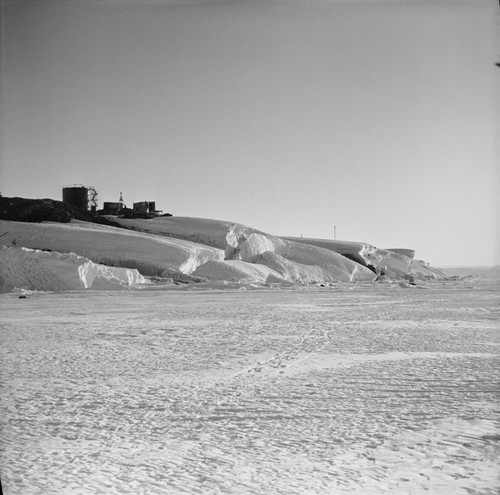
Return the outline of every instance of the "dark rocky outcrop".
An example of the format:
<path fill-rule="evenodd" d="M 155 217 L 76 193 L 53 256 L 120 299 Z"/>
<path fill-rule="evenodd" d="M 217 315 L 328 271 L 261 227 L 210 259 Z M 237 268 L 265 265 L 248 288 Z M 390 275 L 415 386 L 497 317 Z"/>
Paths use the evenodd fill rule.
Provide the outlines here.
<path fill-rule="evenodd" d="M 0 219 L 14 221 L 39 223 L 45 221 L 68 223 L 73 219 L 117 227 L 122 227 L 113 221 L 93 213 L 53 199 L 29 199 L 17 197 L 0 197 Z"/>

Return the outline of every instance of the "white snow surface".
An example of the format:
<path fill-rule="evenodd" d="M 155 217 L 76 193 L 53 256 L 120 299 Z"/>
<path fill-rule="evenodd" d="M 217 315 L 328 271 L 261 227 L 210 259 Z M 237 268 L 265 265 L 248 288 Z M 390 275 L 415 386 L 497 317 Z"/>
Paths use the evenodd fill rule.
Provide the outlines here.
<path fill-rule="evenodd" d="M 238 223 L 186 217 L 160 217 L 153 219 L 113 219 L 124 225 L 147 232 L 193 240 L 206 245 L 212 245 L 224 250 L 225 260 L 237 260 L 252 264 L 264 265 L 271 269 L 270 275 L 286 282 L 303 284 L 336 281 L 372 281 L 376 276 L 365 267 L 348 259 L 334 251 L 318 246 L 302 244 L 265 233 Z M 201 266 L 191 274 L 211 281 L 222 280 L 228 275 L 231 281 L 238 278 L 247 283 L 251 277 L 256 276 L 254 283 L 262 283 L 263 275 L 251 266 L 241 264 L 212 263 L 205 267 Z"/>
<path fill-rule="evenodd" d="M 133 228 L 143 232 L 187 240 L 197 243 L 218 248 L 224 250 L 228 244 L 227 236 L 231 229 L 236 228 L 246 229 L 247 232 L 261 232 L 252 228 L 233 222 L 221 220 L 209 219 L 193 217 L 183 217 L 179 216 L 171 217 L 157 217 L 150 219 L 128 219 L 109 216 L 113 221 L 129 228 Z"/>
<path fill-rule="evenodd" d="M 405 255 L 390 250 L 378 248 L 368 243 L 352 241 L 340 241 L 324 239 L 285 237 L 285 239 L 304 244 L 312 245 L 336 252 L 344 256 L 348 256 L 366 265 L 374 267 L 378 273 L 387 275 L 392 278 L 399 278 L 411 275 L 418 279 L 439 279 L 447 276 L 444 272 L 438 269 L 427 266 L 424 262 L 412 259 Z"/>
<path fill-rule="evenodd" d="M 223 261 L 210 261 L 200 266 L 194 271 L 192 275 L 210 281 L 224 281 L 242 284 L 282 284 L 290 281 L 268 266 L 247 263 L 240 260 L 225 260 Z"/>
<path fill-rule="evenodd" d="M 499 493 L 500 413 L 498 406 L 499 332 L 498 280 L 431 282 L 426 290 L 406 290 L 398 284 L 340 284 L 324 288 L 295 286 L 288 289 L 160 291 L 148 290 L 112 292 L 80 291 L 32 293 L 22 300 L 11 294 L 0 294 L 0 356 L 2 379 L 0 463 L 3 489 L 6 495 L 73 494 L 146 495 L 350 495 L 491 495 Z"/>
<path fill-rule="evenodd" d="M 88 259 L 73 253 L 66 253 L 50 252 L 25 248 L 14 248 L 0 247 L 0 292 L 6 292 L 16 290 L 56 291 L 67 290 L 98 289 L 98 290 L 134 288 L 146 283 L 145 278 L 135 269 L 120 268 L 107 266 L 95 263 Z"/>
<path fill-rule="evenodd" d="M 98 264 L 138 270 L 142 276 L 182 278 L 191 276 L 206 282 L 226 282 L 246 284 L 316 284 L 336 282 L 371 282 L 377 275 L 364 265 L 375 268 L 378 274 L 394 279 L 406 278 L 411 275 L 418 279 L 439 279 L 446 276 L 443 272 L 417 260 L 362 242 L 335 241 L 320 239 L 278 237 L 235 222 L 189 217 L 159 217 L 151 219 L 114 219 L 126 228 L 113 227 L 78 221 L 66 224 L 49 222 L 37 223 L 0 221 L 1 244 L 10 247 L 21 247 L 65 253 L 74 253 Z M 40 281 L 40 288 L 51 284 Z"/>
<path fill-rule="evenodd" d="M 0 221 L 0 233 L 7 233 L 1 237 L 2 244 L 63 252 L 72 252 L 90 259 L 95 262 L 117 267 L 136 268 L 144 275 L 168 276 L 179 273 L 188 275 L 205 262 L 225 258 L 222 250 L 179 239 L 147 234 L 140 232 L 79 221 L 73 221 L 67 224 L 46 222 L 39 223 Z"/>

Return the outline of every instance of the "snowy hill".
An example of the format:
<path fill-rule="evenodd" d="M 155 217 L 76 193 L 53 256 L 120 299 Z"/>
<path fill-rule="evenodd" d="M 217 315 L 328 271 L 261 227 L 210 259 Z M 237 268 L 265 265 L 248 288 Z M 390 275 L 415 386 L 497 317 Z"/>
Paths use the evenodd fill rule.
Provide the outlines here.
<path fill-rule="evenodd" d="M 15 264 L 22 256 L 16 250 L 23 248 L 50 251 L 56 253 L 74 253 L 97 264 L 137 270 L 144 276 L 169 277 L 175 279 L 202 280 L 210 282 L 229 282 L 245 284 L 264 284 L 317 283 L 337 281 L 372 281 L 375 275 L 366 268 L 336 253 L 317 247 L 295 243 L 272 236 L 238 224 L 198 219 L 175 219 L 176 237 L 168 237 L 167 224 L 172 225 L 171 216 L 153 220 L 130 220 L 129 228 L 139 228 L 139 223 L 147 227 L 149 232 L 143 232 L 74 220 L 69 223 L 57 223 L 47 222 L 35 223 L 0 220 L 0 233 L 3 245 L 15 249 L 5 252 L 2 258 L 0 276 L 4 290 L 11 285 L 7 273 L 9 265 Z M 50 259 L 39 257 L 37 263 L 44 262 L 43 273 L 47 272 Z M 47 284 L 39 282 L 40 290 L 45 290 Z M 34 282 L 24 287 L 35 289 Z M 182 235 L 200 242 L 182 239 Z M 54 258 L 52 262 L 57 265 L 58 261 Z"/>
<path fill-rule="evenodd" d="M 323 239 L 285 237 L 285 239 L 292 240 L 296 242 L 317 246 L 336 252 L 365 266 L 373 268 L 376 273 L 386 275 L 392 278 L 403 278 L 410 275 L 418 279 L 435 279 L 447 276 L 443 271 L 430 267 L 422 261 L 416 260 L 394 250 L 380 249 L 370 244 L 361 242 L 339 241 Z"/>
<path fill-rule="evenodd" d="M 357 281 L 372 281 L 375 277 L 374 273 L 363 266 L 335 252 L 315 246 L 301 244 L 263 232 L 241 224 L 209 219 L 182 217 L 159 217 L 151 220 L 137 219 L 113 219 L 124 226 L 145 232 L 191 240 L 224 250 L 225 257 L 224 261 L 212 262 L 207 266 L 200 265 L 192 275 L 210 280 L 238 279 L 241 269 L 251 270 L 242 280 L 254 276 L 258 282 L 262 281 L 263 272 L 256 273 L 256 268 L 234 263 L 238 261 L 265 266 L 272 270 L 268 274 L 269 280 L 303 284 L 342 281 L 348 282 Z"/>
<path fill-rule="evenodd" d="M 169 216 L 146 219 L 104 218 L 104 225 L 65 217 L 65 223 L 47 221 L 35 222 L 0 220 L 0 245 L 4 246 L 0 259 L 0 291 L 9 291 L 14 287 L 35 290 L 61 290 L 91 288 L 113 288 L 136 287 L 145 282 L 144 277 L 158 277 L 168 281 L 196 281 L 260 285 L 269 284 L 320 284 L 336 282 L 372 282 L 379 274 L 394 279 L 413 277 L 417 279 L 443 278 L 444 273 L 401 254 L 376 248 L 365 243 L 277 237 L 238 223 L 209 219 Z"/>
<path fill-rule="evenodd" d="M 153 276 L 173 276 L 181 274 L 190 275 L 199 265 L 212 260 L 223 259 L 224 254 L 222 250 L 182 240 L 151 235 L 118 228 L 74 220 L 67 224 L 46 222 L 40 223 L 0 221 L 0 233 L 4 234 L 1 239 L 3 245 L 55 251 L 63 253 L 72 252 L 98 263 L 118 267 L 137 269 L 144 275 Z"/>

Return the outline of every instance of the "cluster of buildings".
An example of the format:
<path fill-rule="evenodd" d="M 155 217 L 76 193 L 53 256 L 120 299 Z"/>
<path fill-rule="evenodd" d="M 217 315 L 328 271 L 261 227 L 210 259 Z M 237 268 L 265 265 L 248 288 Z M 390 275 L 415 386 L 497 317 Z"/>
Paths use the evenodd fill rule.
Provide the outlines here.
<path fill-rule="evenodd" d="M 163 210 L 157 210 L 155 201 L 143 201 L 133 203 L 132 210 L 125 205 L 121 191 L 118 202 L 104 202 L 101 210 L 97 210 L 98 202 L 98 194 L 96 190 L 93 186 L 75 185 L 70 186 L 64 186 L 62 190 L 62 199 L 65 204 L 71 205 L 86 211 L 90 211 L 94 213 L 105 215 L 116 215 L 132 211 L 141 214 L 146 214 L 159 215 L 163 214 Z"/>

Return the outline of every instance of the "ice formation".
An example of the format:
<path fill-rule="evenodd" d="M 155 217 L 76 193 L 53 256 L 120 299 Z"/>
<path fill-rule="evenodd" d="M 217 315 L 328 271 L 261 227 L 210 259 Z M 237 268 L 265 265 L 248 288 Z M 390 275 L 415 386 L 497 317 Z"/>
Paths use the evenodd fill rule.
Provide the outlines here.
<path fill-rule="evenodd" d="M 150 219 L 131 219 L 112 217 L 113 221 L 122 225 L 127 228 L 132 228 L 136 230 L 157 235 L 186 240 L 208 246 L 225 250 L 227 243 L 227 235 L 232 226 L 238 226 L 233 222 L 219 220 L 190 217 L 158 217 Z M 249 228 L 247 226 L 247 230 L 254 230 Z"/>
<path fill-rule="evenodd" d="M 227 259 L 238 259 L 249 262 L 252 262 L 255 257 L 265 252 L 269 251 L 273 252 L 286 245 L 286 242 L 277 237 L 255 231 L 247 227 L 238 224 L 234 224 L 229 227 L 226 237 L 225 255 Z"/>
<path fill-rule="evenodd" d="M 92 289 L 102 290 L 134 288 L 146 283 L 145 279 L 137 270 L 105 266 L 73 253 L 66 253 L 50 252 L 26 248 L 4 247 L 0 248 L 0 292 L 8 292 L 16 289 L 23 290 L 52 291 Z"/>
<path fill-rule="evenodd" d="M 333 251 L 310 245 L 297 243 L 267 234 L 250 231 L 240 226 L 230 228 L 227 236 L 226 259 L 239 259 L 252 263 L 264 265 L 272 269 L 287 281 L 295 283 L 312 283 L 336 281 L 366 281 L 375 279 L 374 273 L 364 267 Z"/>
<path fill-rule="evenodd" d="M 378 275 L 385 275 L 391 278 L 405 278 L 411 276 L 418 279 L 436 279 L 444 277 L 445 273 L 440 270 L 434 269 L 428 266 L 422 261 L 415 260 L 410 257 L 395 250 L 380 249 L 370 244 L 362 242 L 340 241 L 321 239 L 306 238 L 286 237 L 285 239 L 304 244 L 312 245 L 333 251 L 355 261 L 360 264 L 372 268 Z M 415 252 L 412 250 L 399 250 L 402 251 L 410 251 Z"/>
<path fill-rule="evenodd" d="M 331 250 L 322 247 L 296 243 L 286 239 L 272 235 L 238 223 L 196 218 L 180 217 L 162 217 L 153 220 L 135 219 L 117 219 L 121 224 L 150 233 L 173 236 L 184 239 L 190 239 L 206 245 L 212 245 L 224 250 L 224 260 L 229 261 L 239 261 L 266 266 L 285 282 L 302 284 L 335 281 L 369 281 L 375 278 L 374 273 L 363 266 Z M 231 272 L 231 280 L 240 277 L 241 264 L 235 274 L 236 264 L 212 263 L 207 266 L 200 265 L 192 274 L 210 281 L 223 280 Z M 245 267 L 245 274 L 242 279 L 246 280 L 256 271 L 249 267 Z M 255 283 L 262 283 L 262 276 L 256 275 Z"/>
<path fill-rule="evenodd" d="M 287 282 L 286 278 L 282 276 L 278 272 L 267 266 L 247 263 L 240 260 L 225 260 L 223 261 L 211 261 L 197 268 L 193 275 L 209 281 L 224 281 L 242 284 L 283 284 Z"/>
<path fill-rule="evenodd" d="M 114 285 L 135 286 L 135 272 L 145 276 L 185 278 L 210 282 L 232 282 L 246 284 L 299 284 L 370 281 L 381 275 L 394 279 L 408 278 L 423 279 L 443 278 L 445 274 L 403 254 L 388 250 L 379 249 L 367 243 L 300 238 L 278 237 L 241 224 L 215 220 L 181 217 L 160 217 L 152 219 L 115 219 L 127 228 L 121 228 L 79 221 L 64 224 L 51 222 L 33 223 L 0 220 L 0 232 L 5 246 L 18 248 L 22 247 L 61 253 L 74 253 L 86 261 L 78 261 L 78 284 L 73 270 L 67 281 L 58 268 L 55 279 L 52 273 L 55 267 L 69 260 L 53 255 L 50 269 L 44 267 L 39 254 L 31 285 L 40 290 L 61 290 L 69 287 L 84 288 Z M 8 266 L 4 262 L 0 274 L 3 282 L 11 277 Z M 27 277 L 25 269 L 22 276 L 20 271 L 12 280 Z M 34 266 L 25 254 L 27 267 Z M 3 287 L 17 286 L 10 283 L 2 283 Z M 126 269 L 118 275 L 117 268 Z M 38 276 L 43 268 L 45 277 Z"/>
<path fill-rule="evenodd" d="M 225 258 L 222 250 L 179 239 L 166 237 L 79 221 L 73 221 L 68 224 L 0 221 L 0 232 L 7 232 L 2 238 L 2 244 L 63 252 L 74 252 L 97 263 L 113 266 L 138 269 L 145 276 L 170 276 L 176 273 L 189 275 L 198 266 L 210 260 L 219 260 Z"/>

